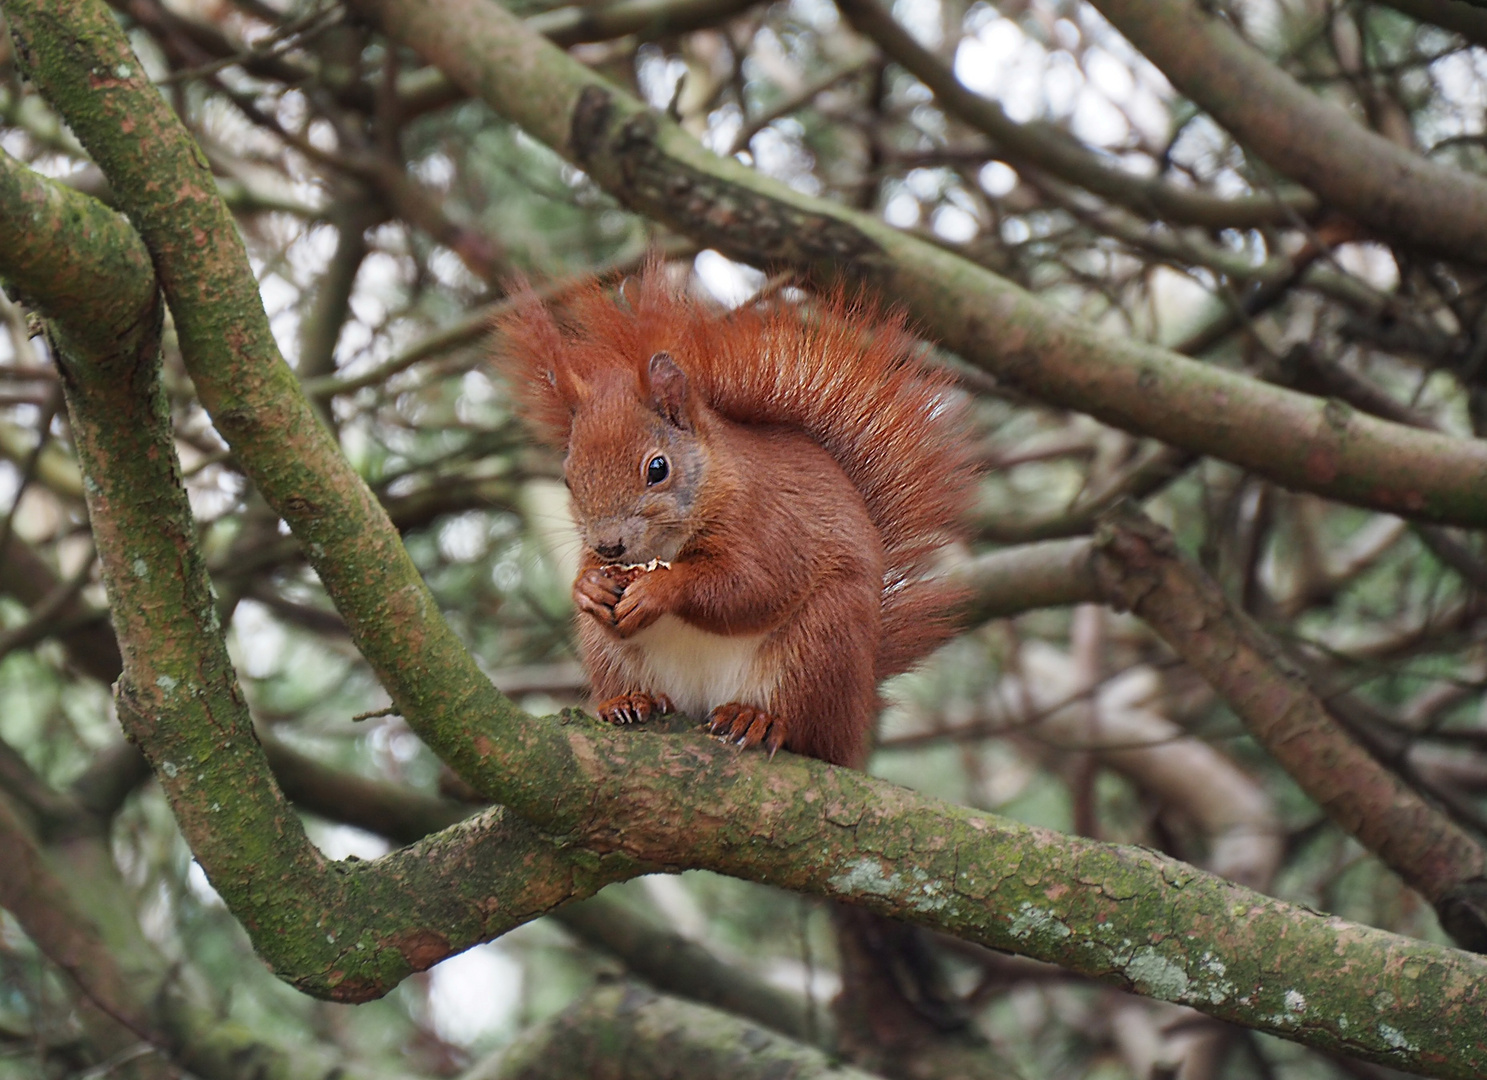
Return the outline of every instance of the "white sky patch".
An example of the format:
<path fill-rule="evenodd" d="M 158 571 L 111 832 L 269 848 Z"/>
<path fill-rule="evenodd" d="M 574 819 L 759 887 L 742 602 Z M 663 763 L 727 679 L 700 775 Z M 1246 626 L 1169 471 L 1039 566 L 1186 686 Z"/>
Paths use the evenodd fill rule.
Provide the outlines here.
<path fill-rule="evenodd" d="M 637 82 L 648 103 L 655 108 L 664 109 L 669 106 L 677 90 L 677 85 L 686 73 L 686 63 L 678 57 L 668 57 L 656 46 L 643 46 L 638 55 Z"/>
<path fill-rule="evenodd" d="M 905 182 L 911 192 L 921 200 L 932 200 L 938 197 L 944 187 L 944 175 L 941 170 L 935 169 L 917 168 L 909 171 L 905 178 Z"/>
<path fill-rule="evenodd" d="M 829 0 L 790 0 L 790 11 L 796 17 L 812 26 L 819 31 L 828 32 L 836 27 L 841 19 L 834 3 Z"/>
<path fill-rule="evenodd" d="M 1164 78 L 1099 18 L 1081 19 L 1081 27 L 1064 18 L 1053 24 L 1053 49 L 1028 36 L 1015 21 L 986 6 L 977 4 L 966 21 L 968 33 L 959 43 L 954 63 L 955 74 L 969 89 L 998 101 L 1011 118 L 1023 123 L 1034 119 L 1064 120 L 1079 138 L 1096 147 L 1120 147 L 1128 141 L 1133 125 L 1148 139 L 1159 140 L 1166 136 L 1169 120 L 1165 100 L 1172 93 Z M 1074 58 L 1082 45 L 1081 60 Z"/>
<path fill-rule="evenodd" d="M 352 856 L 369 861 L 387 854 L 391 847 L 387 840 L 373 833 L 350 826 L 311 820 L 306 823 L 306 831 L 309 838 L 328 859 L 339 861 Z"/>
<path fill-rule="evenodd" d="M 1455 136 L 1479 134 L 1484 130 L 1483 114 L 1487 107 L 1487 58 L 1483 57 L 1480 50 L 1474 49 L 1445 56 L 1431 65 L 1430 70 L 1440 96 L 1427 107 L 1426 119 L 1421 125 L 1422 136 L 1432 141 Z"/>
<path fill-rule="evenodd" d="M 469 1046 L 486 1034 L 511 1029 L 522 999 L 522 966 L 496 943 L 476 947 L 442 962 L 430 971 L 428 999 L 430 1023 L 441 1038 L 456 1045 Z"/>
<path fill-rule="evenodd" d="M 1085 72 L 1092 86 L 1112 100 L 1124 100 L 1134 92 L 1136 85 L 1130 69 L 1103 49 L 1094 48 L 1089 50 L 1084 58 Z"/>
<path fill-rule="evenodd" d="M 1018 175 L 1011 167 L 1000 161 L 991 161 L 982 167 L 978 176 L 979 184 L 986 193 L 995 197 L 1001 197 L 1010 193 L 1018 184 Z"/>
<path fill-rule="evenodd" d="M 187 877 L 187 885 L 190 892 L 203 906 L 215 908 L 225 907 L 225 903 L 209 881 L 205 872 L 199 863 L 193 859 L 190 864 Z"/>
<path fill-rule="evenodd" d="M 1046 99 L 1046 111 L 1056 116 L 1066 116 L 1073 111 L 1086 84 L 1084 73 L 1069 52 L 1057 51 L 1047 57 L 1045 73 L 1041 83 Z"/>
<path fill-rule="evenodd" d="M 919 223 L 921 215 L 921 207 L 919 201 L 907 190 L 901 188 L 888 199 L 884 209 L 884 219 L 894 227 L 907 229 L 913 227 Z"/>
<path fill-rule="evenodd" d="M 798 121 L 790 117 L 782 117 L 756 134 L 750 145 L 757 171 L 806 194 L 820 194 L 820 180 L 813 175 L 814 159 L 801 141 L 805 131 Z"/>
<path fill-rule="evenodd" d="M 941 6 L 938 0 L 895 0 L 892 6 L 892 14 L 919 43 L 930 49 L 937 49 L 943 41 L 942 15 Z"/>
<path fill-rule="evenodd" d="M 1384 291 L 1392 291 L 1398 284 L 1398 267 L 1388 249 L 1382 245 L 1369 243 L 1353 243 L 1339 246 L 1335 251 L 1335 258 L 1342 268 L 1359 277 L 1377 289 Z"/>
<path fill-rule="evenodd" d="M 729 102 L 710 112 L 708 116 L 708 127 L 703 140 L 704 144 L 716 153 L 723 154 L 730 148 L 744 126 L 744 115 L 735 103 Z"/>
<path fill-rule="evenodd" d="M 765 981 L 784 990 L 796 993 L 808 992 L 819 1008 L 832 1001 L 841 990 L 841 982 L 839 974 L 827 967 L 816 965 L 808 969 L 798 960 L 775 958 L 770 960 L 760 973 Z"/>
<path fill-rule="evenodd" d="M 478 512 L 471 512 L 447 519 L 438 529 L 438 546 L 442 554 L 451 562 L 466 563 L 474 561 L 487 551 L 489 538 L 488 525 L 485 514 Z"/>
<path fill-rule="evenodd" d="M 13 501 L 20 486 L 20 477 L 19 470 L 11 463 L 7 461 L 0 461 L 0 503 L 9 506 Z"/>
<path fill-rule="evenodd" d="M 451 290 L 469 292 L 480 288 L 482 284 L 469 269 L 460 257 L 452 251 L 441 246 L 434 249 L 428 257 L 427 264 L 435 279 Z"/>
<path fill-rule="evenodd" d="M 1207 309 L 1211 300 L 1210 293 L 1188 275 L 1167 267 L 1156 266 L 1149 275 L 1152 310 L 1156 325 L 1153 329 L 1159 340 L 1172 341 L 1194 328 L 1193 319 Z"/>
<path fill-rule="evenodd" d="M 704 938 L 707 928 L 707 917 L 693 895 L 681 879 L 674 875 L 654 874 L 640 878 L 649 897 L 670 927 L 682 936 L 696 940 Z"/>
<path fill-rule="evenodd" d="M 447 155 L 440 151 L 436 151 L 412 165 L 412 171 L 425 184 L 443 191 L 447 189 L 457 173 L 454 164 Z"/>
<path fill-rule="evenodd" d="M 286 642 L 286 633 L 263 605 L 251 600 L 244 599 L 235 607 L 229 644 L 235 665 L 251 678 L 267 678 L 279 670 Z"/>
<path fill-rule="evenodd" d="M 694 261 L 694 270 L 705 289 L 721 303 L 730 308 L 738 307 L 753 297 L 764 283 L 765 274 L 745 264 L 732 261 L 713 249 L 701 251 Z"/>
<path fill-rule="evenodd" d="M 934 215 L 932 225 L 934 232 L 946 240 L 957 243 L 964 243 L 975 237 L 979 231 L 979 224 L 974 216 L 959 207 L 946 205 L 939 208 Z"/>
<path fill-rule="evenodd" d="M 958 46 L 954 66 L 955 74 L 970 89 L 986 95 L 997 95 L 1004 85 L 1004 73 L 1024 55 L 1025 47 L 1031 44 L 1016 23 L 999 15 L 985 21 L 975 34 L 966 36 Z"/>
<path fill-rule="evenodd" d="M 276 275 L 266 275 L 260 283 L 260 295 L 265 308 L 271 316 L 294 305 L 299 299 L 299 292 L 293 285 Z"/>
<path fill-rule="evenodd" d="M 1078 95 L 1069 119 L 1070 130 L 1078 138 L 1093 146 L 1117 146 L 1125 143 L 1129 137 L 1130 125 L 1124 114 L 1106 96 L 1086 90 Z"/>

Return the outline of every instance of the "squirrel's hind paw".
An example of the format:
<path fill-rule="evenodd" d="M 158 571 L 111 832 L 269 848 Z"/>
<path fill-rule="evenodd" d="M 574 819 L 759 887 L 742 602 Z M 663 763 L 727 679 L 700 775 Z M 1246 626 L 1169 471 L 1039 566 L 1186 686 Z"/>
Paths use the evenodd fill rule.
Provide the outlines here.
<path fill-rule="evenodd" d="M 788 725 L 785 720 L 764 710 L 733 702 L 716 707 L 711 713 L 707 725 L 710 733 L 745 749 L 762 744 L 768 751 L 771 758 L 783 747 L 788 737 Z"/>
<path fill-rule="evenodd" d="M 644 722 L 654 715 L 662 715 L 674 711 L 671 700 L 664 694 L 631 693 L 617 696 L 601 703 L 596 710 L 600 719 L 613 724 L 622 725 Z"/>

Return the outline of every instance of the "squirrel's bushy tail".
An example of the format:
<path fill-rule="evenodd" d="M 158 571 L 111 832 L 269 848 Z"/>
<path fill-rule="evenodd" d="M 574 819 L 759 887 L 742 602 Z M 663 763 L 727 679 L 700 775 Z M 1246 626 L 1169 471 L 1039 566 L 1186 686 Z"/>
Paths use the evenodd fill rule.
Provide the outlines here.
<path fill-rule="evenodd" d="M 717 412 L 738 422 L 788 424 L 805 430 L 831 454 L 860 493 L 883 544 L 885 559 L 883 634 L 875 671 L 880 679 L 900 673 L 951 636 L 961 593 L 933 572 L 932 560 L 942 548 L 963 538 L 977 473 L 962 395 L 946 374 L 928 369 L 919 358 L 921 348 L 899 314 L 885 314 L 873 304 L 850 299 L 840 287 L 810 306 L 774 301 L 725 313 L 692 297 L 672 282 L 662 264 L 655 260 L 616 297 L 595 283 L 568 302 L 561 323 L 531 294 L 501 326 L 525 371 L 519 373 L 528 408 L 552 443 L 564 445 L 572 403 L 565 398 L 601 373 L 629 367 L 641 387 L 651 354 L 670 351 L 704 401 Z"/>

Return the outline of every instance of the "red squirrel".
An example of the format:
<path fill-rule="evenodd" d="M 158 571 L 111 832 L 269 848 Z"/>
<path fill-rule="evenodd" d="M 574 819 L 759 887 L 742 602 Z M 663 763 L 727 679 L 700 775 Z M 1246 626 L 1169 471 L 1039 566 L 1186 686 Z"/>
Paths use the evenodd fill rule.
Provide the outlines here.
<path fill-rule="evenodd" d="M 545 441 L 565 451 L 564 474 L 584 547 L 573 589 L 581 651 L 601 719 L 624 724 L 676 709 L 707 719 L 710 730 L 745 747 L 784 748 L 836 764 L 862 766 L 881 680 L 905 670 L 950 636 L 957 590 L 928 572 L 935 552 L 960 537 L 976 477 L 961 399 L 946 376 L 924 368 L 903 322 L 836 295 L 808 308 L 778 301 L 721 313 L 675 287 L 656 260 L 615 296 L 592 282 L 567 303 L 561 320 L 526 290 L 498 327 L 520 406 Z"/>

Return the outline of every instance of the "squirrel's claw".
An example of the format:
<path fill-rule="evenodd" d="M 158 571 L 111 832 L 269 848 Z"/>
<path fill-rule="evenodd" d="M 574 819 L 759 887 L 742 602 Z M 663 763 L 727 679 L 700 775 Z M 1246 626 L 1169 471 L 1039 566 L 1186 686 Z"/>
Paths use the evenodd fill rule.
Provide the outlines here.
<path fill-rule="evenodd" d="M 716 707 L 709 716 L 708 732 L 745 749 L 762 744 L 768 751 L 771 758 L 783 747 L 788 737 L 788 725 L 785 720 L 764 710 L 734 702 Z"/>
<path fill-rule="evenodd" d="M 621 695 L 602 702 L 596 710 L 600 719 L 618 726 L 644 722 L 654 715 L 662 715 L 674 711 L 672 703 L 665 694 L 634 693 Z"/>

